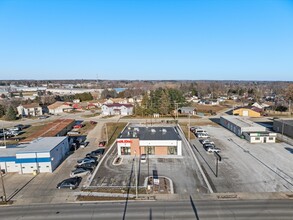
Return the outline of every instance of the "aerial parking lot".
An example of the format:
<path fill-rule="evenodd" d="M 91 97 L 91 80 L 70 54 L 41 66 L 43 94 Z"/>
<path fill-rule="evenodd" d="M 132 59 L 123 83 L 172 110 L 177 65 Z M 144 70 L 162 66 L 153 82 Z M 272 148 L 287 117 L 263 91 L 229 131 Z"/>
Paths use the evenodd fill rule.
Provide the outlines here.
<path fill-rule="evenodd" d="M 200 161 L 208 177 L 215 192 L 287 192 L 293 190 L 292 146 L 285 143 L 273 143 L 251 144 L 237 136 L 223 127 L 203 126 L 210 136 L 210 139 L 215 142 L 216 147 L 221 149 L 220 155 L 222 160 L 218 165 L 218 174 L 216 168 L 216 159 L 213 153 L 206 152 L 202 145 L 196 137 L 191 141 L 198 158 Z"/>
<path fill-rule="evenodd" d="M 143 188 L 147 177 L 153 175 L 153 172 L 156 172 L 158 176 L 162 176 L 172 180 L 174 193 L 179 194 L 194 194 L 201 190 L 206 192 L 206 188 L 194 159 L 189 151 L 188 147 L 184 145 L 183 148 L 182 156 L 162 156 L 158 157 L 152 156 L 146 157 L 146 161 L 142 162 L 139 157 L 136 157 L 136 169 L 134 162 L 133 157 L 129 156 L 123 156 L 120 162 L 116 164 L 114 162 L 117 157 L 117 148 L 115 144 L 106 156 L 105 154 L 104 159 L 101 163 L 90 185 L 92 187 L 122 187 L 135 186 L 135 168 L 138 174 L 138 186 Z"/>

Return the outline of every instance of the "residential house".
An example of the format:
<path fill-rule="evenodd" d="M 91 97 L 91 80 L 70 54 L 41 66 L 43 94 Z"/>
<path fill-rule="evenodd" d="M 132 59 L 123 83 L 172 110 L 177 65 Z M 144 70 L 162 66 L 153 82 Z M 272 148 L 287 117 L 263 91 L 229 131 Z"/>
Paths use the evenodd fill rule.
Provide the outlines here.
<path fill-rule="evenodd" d="M 196 108 L 192 107 L 182 107 L 178 109 L 178 113 L 180 114 L 191 115 L 196 115 Z"/>
<path fill-rule="evenodd" d="M 133 105 L 131 104 L 126 104 L 114 103 L 112 104 L 106 104 L 102 105 L 102 114 L 105 115 L 124 115 L 122 116 L 128 115 L 132 115 L 133 113 Z"/>
<path fill-rule="evenodd" d="M 240 107 L 233 110 L 233 115 L 236 115 L 250 117 L 260 117 L 262 112 L 262 109 L 256 108 L 258 107 L 251 106 L 248 106 L 244 107 Z"/>
<path fill-rule="evenodd" d="M 219 105 L 219 101 L 217 100 L 207 100 L 203 99 L 199 101 L 198 104 L 207 105 Z"/>
<path fill-rule="evenodd" d="M 54 114 L 59 114 L 64 112 L 65 111 L 69 111 L 73 110 L 73 107 L 69 104 L 71 103 L 66 103 L 59 101 L 56 102 L 48 106 L 49 113 Z"/>
<path fill-rule="evenodd" d="M 42 108 L 38 103 L 33 103 L 29 104 L 19 105 L 17 108 L 18 114 L 25 117 L 34 116 L 38 116 L 43 115 Z"/>

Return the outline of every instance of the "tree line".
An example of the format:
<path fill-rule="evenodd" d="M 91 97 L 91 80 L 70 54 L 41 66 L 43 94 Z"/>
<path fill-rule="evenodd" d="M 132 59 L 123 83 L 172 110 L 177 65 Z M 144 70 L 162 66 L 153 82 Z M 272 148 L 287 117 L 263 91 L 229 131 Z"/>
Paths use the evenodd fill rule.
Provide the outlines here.
<path fill-rule="evenodd" d="M 157 89 L 144 94 L 143 97 L 141 104 L 136 104 L 135 107 L 135 114 L 141 116 L 153 115 L 154 114 L 167 115 L 171 114 L 173 110 L 174 110 L 178 107 L 186 106 L 187 104 L 184 95 L 182 91 L 175 89 L 163 88 L 159 88 Z"/>

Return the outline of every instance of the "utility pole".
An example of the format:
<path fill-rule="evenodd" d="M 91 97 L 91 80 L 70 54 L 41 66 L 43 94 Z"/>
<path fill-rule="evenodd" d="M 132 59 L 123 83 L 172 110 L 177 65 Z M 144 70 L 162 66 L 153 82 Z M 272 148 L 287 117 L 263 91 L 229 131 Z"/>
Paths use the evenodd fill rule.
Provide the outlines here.
<path fill-rule="evenodd" d="M 284 119 L 282 119 L 282 138 L 284 135 Z"/>
<path fill-rule="evenodd" d="M 109 140 L 108 136 L 107 123 L 105 123 L 105 130 L 107 143 L 108 145 Z"/>
<path fill-rule="evenodd" d="M 7 200 L 6 197 L 7 199 L 6 194 L 4 182 L 3 173 L 1 168 L 1 164 L 0 166 L 0 173 L 2 186 L 3 196 L 3 201 L 6 202 L 7 202 Z"/>
<path fill-rule="evenodd" d="M 2 126 L 3 132 L 3 136 L 4 134 L 3 139 L 4 143 L 4 147 L 6 147 L 6 138 L 5 133 L 4 126 Z"/>
<path fill-rule="evenodd" d="M 135 175 L 135 183 L 136 195 L 136 199 L 138 199 L 138 177 L 137 172 L 136 157 L 136 150 L 135 153 L 134 161 Z"/>
<path fill-rule="evenodd" d="M 189 120 L 188 125 L 188 139 L 190 143 L 190 112 L 188 115 Z"/>
<path fill-rule="evenodd" d="M 289 99 L 289 115 L 291 115 L 291 99 Z"/>

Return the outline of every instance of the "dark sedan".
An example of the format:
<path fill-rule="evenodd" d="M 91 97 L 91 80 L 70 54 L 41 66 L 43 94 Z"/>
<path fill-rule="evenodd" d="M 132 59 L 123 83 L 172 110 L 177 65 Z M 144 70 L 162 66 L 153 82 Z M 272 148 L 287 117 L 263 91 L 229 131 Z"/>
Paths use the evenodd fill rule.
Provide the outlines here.
<path fill-rule="evenodd" d="M 60 189 L 63 188 L 67 188 L 72 189 L 72 190 L 77 188 L 80 183 L 82 179 L 81 177 L 75 177 L 67 179 L 66 179 L 59 183 L 58 183 L 56 188 Z"/>
<path fill-rule="evenodd" d="M 95 157 L 99 155 L 103 155 L 105 150 L 106 149 L 98 149 L 94 151 L 92 151 L 92 152 L 87 154 L 86 156 L 89 157 Z"/>

